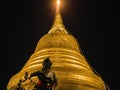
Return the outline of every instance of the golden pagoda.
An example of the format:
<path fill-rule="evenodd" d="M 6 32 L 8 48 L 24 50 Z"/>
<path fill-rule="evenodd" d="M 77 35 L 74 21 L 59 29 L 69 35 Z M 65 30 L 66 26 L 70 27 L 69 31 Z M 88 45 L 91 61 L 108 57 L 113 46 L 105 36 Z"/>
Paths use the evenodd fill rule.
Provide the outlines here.
<path fill-rule="evenodd" d="M 30 57 L 28 61 L 20 71 L 11 78 L 7 86 L 7 90 L 17 90 L 15 89 L 19 82 L 19 81 L 23 79 L 25 74 L 27 71 L 29 75 L 30 74 L 39 70 L 42 68 L 42 63 L 45 58 L 49 57 L 53 64 L 52 66 L 52 70 L 56 73 L 56 76 L 58 81 L 58 85 L 55 90 L 106 90 L 106 86 L 104 82 L 100 76 L 93 71 L 93 70 L 87 61 L 84 56 L 81 52 L 79 45 L 76 39 L 73 35 L 69 34 L 64 25 L 62 19 L 59 8 L 60 1 L 58 0 L 57 3 L 57 10 L 54 23 L 52 27 L 47 34 L 46 34 L 40 39 L 34 52 Z M 22 84 L 25 90 L 33 90 L 34 84 L 31 83 L 30 80 L 28 80 L 23 83 Z M 33 77 L 35 78 L 32 78 L 33 82 L 34 82 L 39 79 L 37 77 Z"/>

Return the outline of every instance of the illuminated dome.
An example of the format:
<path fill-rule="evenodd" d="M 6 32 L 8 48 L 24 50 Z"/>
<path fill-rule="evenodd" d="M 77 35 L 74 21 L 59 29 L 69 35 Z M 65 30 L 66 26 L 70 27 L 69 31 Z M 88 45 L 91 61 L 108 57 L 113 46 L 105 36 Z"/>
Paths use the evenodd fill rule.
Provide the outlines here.
<path fill-rule="evenodd" d="M 48 34 L 44 35 L 39 41 L 36 48 L 34 53 L 31 56 L 28 61 L 25 65 L 21 70 L 21 71 L 12 77 L 9 82 L 7 88 L 7 90 L 14 90 L 18 83 L 22 78 L 24 78 L 25 73 L 27 72 L 30 74 L 39 70 L 42 68 L 42 63 L 45 58 L 49 57 L 53 64 L 52 66 L 52 70 L 56 73 L 56 76 L 58 80 L 58 85 L 55 90 L 106 90 L 104 80 L 103 82 L 102 78 L 93 71 L 85 58 L 81 53 L 79 48 L 80 48 L 77 41 L 72 35 L 68 33 L 64 25 L 63 24 L 62 19 L 60 13 L 57 13 L 55 19 L 54 23 Z M 34 85 L 28 80 L 22 84 L 23 88 L 25 88 L 25 90 L 33 90 Z M 39 79 L 36 76 L 33 80 L 34 82 Z"/>

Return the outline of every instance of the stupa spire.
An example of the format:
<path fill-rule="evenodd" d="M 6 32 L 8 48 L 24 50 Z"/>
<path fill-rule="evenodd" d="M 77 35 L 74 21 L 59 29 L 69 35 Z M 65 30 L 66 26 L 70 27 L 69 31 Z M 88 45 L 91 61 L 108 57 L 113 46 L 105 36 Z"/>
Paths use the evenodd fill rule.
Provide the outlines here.
<path fill-rule="evenodd" d="M 39 88 L 41 88 L 42 85 L 49 86 L 51 87 L 52 85 L 50 83 L 44 84 L 44 79 L 40 79 L 37 76 L 26 79 L 26 75 L 27 76 L 29 76 L 37 71 L 41 72 L 41 71 L 43 67 L 43 61 L 47 58 L 49 58 L 53 63 L 51 68 L 56 74 L 58 84 L 55 90 L 106 90 L 106 86 L 104 82 L 101 77 L 97 74 L 93 70 L 87 61 L 85 57 L 81 54 L 79 45 L 75 37 L 67 32 L 65 27 L 64 26 L 60 12 L 60 0 L 56 0 L 56 11 L 55 20 L 52 27 L 49 32 L 49 33 L 42 36 L 38 42 L 38 43 L 34 52 L 30 57 L 27 62 L 22 69 L 11 78 L 7 86 L 7 90 L 16 90 L 16 88 L 20 88 L 26 90 L 32 90 L 36 89 L 36 84 L 40 81 L 43 82 L 37 86 Z M 45 73 L 46 77 L 50 75 Z M 49 82 L 50 81 L 45 79 L 45 81 Z M 43 74 L 40 76 L 44 77 Z M 51 78 L 50 82 L 52 80 Z"/>
<path fill-rule="evenodd" d="M 60 30 L 65 33 L 68 33 L 66 30 L 62 20 L 60 9 L 61 2 L 59 1 L 61 0 L 56 0 L 56 9 L 54 22 L 52 27 L 49 32 L 50 33 L 52 33 L 57 30 Z"/>

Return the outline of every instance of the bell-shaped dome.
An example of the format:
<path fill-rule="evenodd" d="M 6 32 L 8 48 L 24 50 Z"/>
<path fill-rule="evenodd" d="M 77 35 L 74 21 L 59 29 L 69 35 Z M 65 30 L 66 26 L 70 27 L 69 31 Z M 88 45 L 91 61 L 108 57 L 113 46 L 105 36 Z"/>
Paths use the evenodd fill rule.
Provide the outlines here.
<path fill-rule="evenodd" d="M 34 53 L 31 56 L 28 61 L 25 65 L 20 72 L 13 76 L 10 80 L 7 87 L 7 90 L 15 90 L 15 88 L 18 84 L 21 79 L 24 78 L 24 74 L 27 72 L 30 74 L 39 70 L 42 68 L 42 63 L 45 58 L 49 57 L 52 62 L 53 62 L 52 69 L 56 74 L 56 76 L 58 80 L 58 85 L 56 88 L 56 90 L 106 90 L 104 82 L 101 77 L 95 74 L 88 63 L 84 56 L 81 54 L 77 40 L 70 34 L 67 31 L 62 21 L 61 15 L 58 13 L 55 18 L 55 21 L 52 27 L 49 32 L 40 39 L 38 43 Z M 22 84 L 22 87 L 26 90 L 33 90 L 34 86 L 28 79 L 27 81 Z M 33 80 L 35 83 L 38 79 L 39 78 L 34 78 Z"/>

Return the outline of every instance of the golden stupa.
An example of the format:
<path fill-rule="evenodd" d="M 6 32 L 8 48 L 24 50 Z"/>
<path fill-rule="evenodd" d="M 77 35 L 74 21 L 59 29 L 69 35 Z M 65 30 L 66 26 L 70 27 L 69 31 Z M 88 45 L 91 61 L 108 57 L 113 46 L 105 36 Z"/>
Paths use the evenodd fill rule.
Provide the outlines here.
<path fill-rule="evenodd" d="M 61 11 L 57 10 L 54 23 L 52 27 L 49 32 L 40 39 L 34 52 L 31 56 L 28 61 L 21 70 L 21 71 L 12 77 L 9 82 L 7 86 L 7 90 L 16 90 L 15 88 L 20 80 L 23 78 L 24 78 L 25 72 L 28 72 L 30 74 L 39 70 L 42 68 L 42 63 L 45 58 L 50 57 L 50 60 L 53 62 L 52 69 L 56 74 L 56 76 L 58 80 L 58 85 L 55 90 L 106 90 L 106 86 L 104 82 L 100 76 L 93 71 L 93 70 L 81 52 L 80 48 L 76 39 L 70 34 L 68 32 L 63 24 L 63 23 L 60 12 Z M 33 90 L 33 85 L 28 79 L 27 81 L 22 84 L 22 85 L 25 89 L 26 90 Z M 33 81 L 39 80 L 37 79 L 39 78 L 35 77 L 34 76 Z M 58 3 L 59 5 L 59 2 Z"/>

